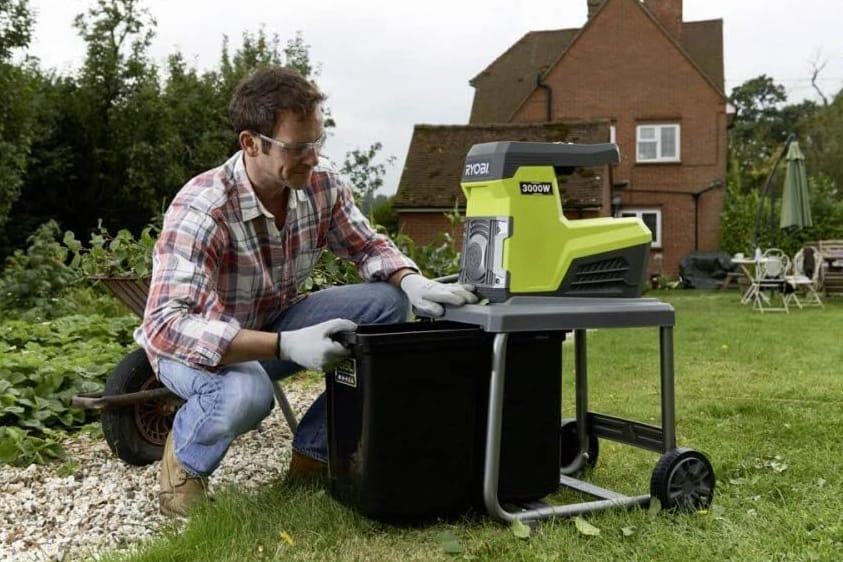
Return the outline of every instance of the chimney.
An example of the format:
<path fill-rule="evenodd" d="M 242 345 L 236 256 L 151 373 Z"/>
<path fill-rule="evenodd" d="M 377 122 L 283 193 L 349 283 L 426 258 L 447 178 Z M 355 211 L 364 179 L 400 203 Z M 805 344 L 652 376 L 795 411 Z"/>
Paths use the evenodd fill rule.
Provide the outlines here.
<path fill-rule="evenodd" d="M 682 39 L 683 11 L 683 0 L 642 0 L 643 5 L 677 41 Z"/>
<path fill-rule="evenodd" d="M 587 18 L 590 20 L 593 15 L 603 3 L 603 0 L 587 0 L 587 9 L 588 7 Z"/>

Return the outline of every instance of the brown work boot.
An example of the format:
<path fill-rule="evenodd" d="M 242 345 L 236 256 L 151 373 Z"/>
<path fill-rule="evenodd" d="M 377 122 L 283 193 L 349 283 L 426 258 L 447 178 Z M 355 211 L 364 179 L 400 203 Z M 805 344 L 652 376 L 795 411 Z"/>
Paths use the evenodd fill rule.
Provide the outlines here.
<path fill-rule="evenodd" d="M 292 484 L 315 484 L 320 483 L 327 479 L 328 473 L 328 464 L 303 454 L 293 449 L 291 460 L 285 481 Z"/>
<path fill-rule="evenodd" d="M 163 457 L 161 461 L 159 503 L 159 510 L 162 515 L 173 517 L 177 516 L 186 517 L 189 510 L 198 503 L 207 499 L 208 478 L 204 477 L 194 477 L 189 475 L 179 462 L 174 453 L 173 433 L 171 430 L 166 439 Z"/>

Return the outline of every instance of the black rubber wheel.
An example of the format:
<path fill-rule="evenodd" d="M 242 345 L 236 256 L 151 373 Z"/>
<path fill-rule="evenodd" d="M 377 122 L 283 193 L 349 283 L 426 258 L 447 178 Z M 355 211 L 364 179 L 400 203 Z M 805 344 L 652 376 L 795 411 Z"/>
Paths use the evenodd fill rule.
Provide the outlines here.
<path fill-rule="evenodd" d="M 576 419 L 571 418 L 567 418 L 562 420 L 560 427 L 560 466 L 563 473 L 568 474 L 564 469 L 572 463 L 573 463 L 579 450 L 579 443 L 577 433 L 577 424 Z M 585 463 L 580 469 L 570 474 L 573 475 L 581 474 L 584 470 L 593 468 L 597 463 L 599 452 L 599 441 L 595 434 L 588 434 L 588 444 Z"/>
<path fill-rule="evenodd" d="M 104 436 L 112 451 L 121 459 L 130 465 L 143 466 L 162 459 L 165 440 L 172 426 L 175 413 L 181 401 L 172 394 L 164 397 L 117 408 L 103 410 L 101 419 Z M 143 350 L 138 349 L 125 356 L 115 368 L 107 380 L 104 391 L 104 396 L 119 395 L 158 388 L 162 386 L 155 376 Z"/>
<path fill-rule="evenodd" d="M 671 511 L 694 512 L 698 510 L 707 509 L 712 503 L 715 485 L 715 476 L 713 468 L 708 460 L 703 454 L 689 448 L 677 448 L 666 452 L 658 461 L 651 478 L 651 495 L 659 500 L 663 509 Z"/>

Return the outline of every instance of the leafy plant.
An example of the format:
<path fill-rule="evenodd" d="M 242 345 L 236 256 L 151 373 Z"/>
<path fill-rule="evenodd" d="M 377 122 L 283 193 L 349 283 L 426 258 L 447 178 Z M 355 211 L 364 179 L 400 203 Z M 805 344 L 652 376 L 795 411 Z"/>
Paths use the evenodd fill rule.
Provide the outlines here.
<path fill-rule="evenodd" d="M 46 317 L 54 313 L 57 299 L 73 280 L 73 274 L 65 265 L 67 250 L 57 240 L 60 231 L 56 221 L 49 221 L 39 227 L 28 240 L 29 247 L 25 252 L 18 250 L 11 256 L 7 258 L 6 267 L 0 276 L 0 307 L 7 311 L 22 311 L 36 307 L 45 312 Z"/>
<path fill-rule="evenodd" d="M 34 324 L 23 320 L 5 320 L 0 325 L 0 427 L 0 462 L 23 465 L 61 457 L 60 431 L 76 429 L 94 420 L 96 413 L 71 407 L 71 399 L 74 395 L 100 390 L 111 369 L 133 344 L 132 332 L 137 322 L 136 318 L 129 316 L 107 318 L 100 315 L 74 315 Z"/>
<path fill-rule="evenodd" d="M 147 225 L 137 238 L 127 229 L 121 229 L 112 237 L 100 221 L 96 230 L 91 235 L 89 247 L 85 248 L 72 231 L 66 231 L 63 242 L 72 255 L 70 268 L 87 278 L 102 276 L 135 276 L 141 278 L 147 277 L 151 274 L 152 260 L 152 251 L 160 228 L 155 225 Z"/>

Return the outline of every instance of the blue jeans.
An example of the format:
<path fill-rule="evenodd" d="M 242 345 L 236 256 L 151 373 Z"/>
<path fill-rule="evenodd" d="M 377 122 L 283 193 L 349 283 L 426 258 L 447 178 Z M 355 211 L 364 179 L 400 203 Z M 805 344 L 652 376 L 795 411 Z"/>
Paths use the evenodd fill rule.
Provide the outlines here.
<path fill-rule="evenodd" d="M 215 372 L 206 371 L 169 359 L 159 361 L 159 377 L 164 385 L 186 401 L 176 413 L 173 428 L 175 455 L 187 472 L 195 476 L 209 475 L 217 468 L 233 440 L 238 436 L 256 427 L 271 411 L 274 401 L 272 380 L 279 380 L 303 369 L 293 362 L 276 360 L 252 361 L 228 365 Z M 409 315 L 409 302 L 400 290 L 385 282 L 374 282 L 326 289 L 313 293 L 283 312 L 271 326 L 263 327 L 268 331 L 287 331 L 302 328 L 335 318 L 349 319 L 359 324 L 396 323 L 406 321 Z M 297 452 L 327 462 L 327 405 L 324 391 L 301 418 L 292 446 Z"/>

